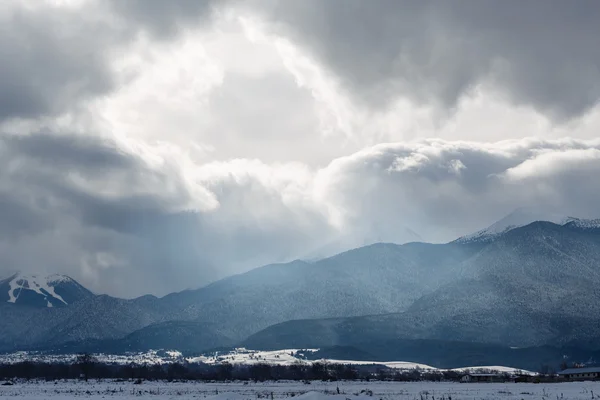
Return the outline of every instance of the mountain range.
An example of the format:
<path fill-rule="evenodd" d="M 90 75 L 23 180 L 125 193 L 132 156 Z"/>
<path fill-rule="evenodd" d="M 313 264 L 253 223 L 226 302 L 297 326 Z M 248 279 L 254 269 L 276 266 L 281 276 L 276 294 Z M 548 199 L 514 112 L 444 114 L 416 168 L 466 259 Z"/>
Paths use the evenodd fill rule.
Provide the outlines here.
<path fill-rule="evenodd" d="M 488 228 L 445 244 L 411 243 L 401 245 L 381 243 L 355 249 L 314 262 L 297 261 L 260 267 L 244 274 L 229 277 L 199 289 L 173 293 L 162 298 L 148 296 L 127 300 L 93 294 L 68 277 L 41 278 L 16 275 L 0 282 L 0 332 L 0 351 L 27 349 L 122 351 L 168 348 L 197 352 L 220 346 L 242 345 L 258 349 L 293 348 L 352 348 L 359 352 L 384 355 L 383 344 L 388 343 L 390 348 L 410 348 L 407 344 L 425 340 L 462 344 L 454 347 L 480 354 L 482 345 L 498 348 L 551 346 L 556 349 L 568 348 L 600 350 L 600 220 L 586 220 L 518 210 Z"/>

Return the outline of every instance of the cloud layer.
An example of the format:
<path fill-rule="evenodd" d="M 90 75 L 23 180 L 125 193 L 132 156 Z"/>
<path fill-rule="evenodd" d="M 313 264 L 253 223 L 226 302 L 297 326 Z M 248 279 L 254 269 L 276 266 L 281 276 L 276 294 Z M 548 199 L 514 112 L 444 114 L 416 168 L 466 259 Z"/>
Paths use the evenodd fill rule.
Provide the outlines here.
<path fill-rule="evenodd" d="M 467 1 L 456 4 L 437 0 L 414 2 L 387 0 L 364 1 L 350 0 L 288 2 L 275 0 L 264 7 L 265 2 L 259 1 L 255 7 L 272 19 L 275 31 L 291 37 L 300 44 L 309 48 L 314 55 L 338 75 L 343 86 L 370 106 L 378 106 L 404 95 L 424 104 L 436 102 L 445 107 L 452 107 L 472 88 L 483 83 L 491 84 L 517 104 L 528 104 L 557 118 L 572 118 L 585 112 L 597 104 L 600 93 L 599 76 L 600 54 L 593 50 L 598 32 L 596 21 L 600 14 L 600 5 L 592 1 L 581 2 L 576 7 L 559 1 L 535 1 L 517 5 L 505 2 L 486 1 Z"/>
<path fill-rule="evenodd" d="M 452 142 L 440 140 L 378 145 L 332 161 L 327 167 L 313 170 L 299 163 L 268 165 L 256 160 L 243 159 L 194 165 L 182 154 L 169 154 L 177 165 L 168 166 L 168 161 L 154 163 L 102 141 L 35 133 L 24 137 L 5 137 L 0 145 L 4 165 L 1 173 L 3 225 L 1 233 L 3 264 L 45 271 L 59 270 L 76 275 L 119 293 L 140 294 L 149 289 L 158 294 L 181 288 L 185 281 L 205 282 L 264 263 L 324 255 L 376 241 L 403 242 L 424 238 L 434 241 L 448 241 L 490 223 L 517 207 L 530 206 L 585 217 L 596 216 L 599 185 L 588 178 L 600 173 L 600 141 L 526 139 L 496 143 Z M 150 150 L 157 159 L 162 157 L 160 148 Z"/>
<path fill-rule="evenodd" d="M 595 138 L 600 127 L 598 53 L 595 49 L 597 6 L 593 1 L 566 6 L 558 2 L 536 2 L 520 5 L 492 2 L 467 2 L 452 8 L 444 2 L 350 1 L 306 2 L 252 1 L 203 2 L 191 1 L 157 2 L 137 1 L 51 0 L 3 3 L 0 7 L 0 54 L 5 61 L 0 69 L 0 276 L 14 270 L 45 273 L 65 272 L 97 291 L 128 297 L 149 293 L 161 294 L 193 287 L 267 263 L 322 256 L 377 241 L 403 242 L 417 240 L 445 242 L 488 225 L 518 207 L 530 206 L 581 217 L 596 217 L 600 186 L 593 177 L 600 173 L 600 142 Z"/>

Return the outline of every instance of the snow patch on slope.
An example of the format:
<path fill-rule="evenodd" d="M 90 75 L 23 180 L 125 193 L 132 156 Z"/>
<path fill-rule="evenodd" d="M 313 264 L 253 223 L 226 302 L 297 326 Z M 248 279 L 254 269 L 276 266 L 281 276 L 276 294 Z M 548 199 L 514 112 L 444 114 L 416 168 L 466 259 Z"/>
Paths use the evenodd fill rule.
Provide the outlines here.
<path fill-rule="evenodd" d="M 16 303 L 17 298 L 18 299 L 22 286 L 18 285 L 16 279 L 14 279 L 9 282 L 9 293 L 8 291 L 9 298 L 8 302 L 12 303 Z M 17 294 L 14 293 L 17 292 Z"/>
<path fill-rule="evenodd" d="M 47 277 L 42 277 L 35 275 L 26 276 L 28 275 L 15 274 L 10 278 L 8 296 L 9 296 L 8 303 L 16 303 L 23 290 L 30 290 L 43 297 L 47 303 L 47 307 L 53 307 L 48 296 L 61 302 L 66 305 L 68 304 L 59 294 L 55 292 L 54 288 L 58 283 L 71 281 L 71 278 L 61 275 L 51 275 Z"/>

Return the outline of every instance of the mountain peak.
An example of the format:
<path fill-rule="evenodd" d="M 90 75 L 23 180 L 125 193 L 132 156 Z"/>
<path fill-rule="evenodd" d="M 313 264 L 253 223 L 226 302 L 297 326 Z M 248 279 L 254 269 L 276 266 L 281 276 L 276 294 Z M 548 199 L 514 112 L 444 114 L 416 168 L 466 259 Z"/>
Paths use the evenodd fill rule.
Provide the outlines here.
<path fill-rule="evenodd" d="M 9 303 L 39 307 L 61 307 L 83 298 L 93 296 L 93 294 L 73 279 L 66 275 L 54 274 L 47 276 L 32 274 L 33 275 L 25 274 L 19 272 L 3 280 L 0 280 L 0 298 Z"/>
<path fill-rule="evenodd" d="M 57 274 L 53 274 L 46 277 L 46 281 L 53 284 L 69 282 L 74 282 L 74 280 L 70 277 L 66 275 Z"/>
<path fill-rule="evenodd" d="M 497 237 L 513 229 L 528 225 L 537 221 L 545 221 L 554 223 L 558 225 L 564 225 L 576 221 L 593 221 L 591 220 L 584 220 L 552 212 L 549 212 L 529 207 L 522 207 L 516 209 L 508 215 L 486 228 L 474 233 L 460 237 L 454 242 L 461 243 L 488 242 L 493 240 Z"/>

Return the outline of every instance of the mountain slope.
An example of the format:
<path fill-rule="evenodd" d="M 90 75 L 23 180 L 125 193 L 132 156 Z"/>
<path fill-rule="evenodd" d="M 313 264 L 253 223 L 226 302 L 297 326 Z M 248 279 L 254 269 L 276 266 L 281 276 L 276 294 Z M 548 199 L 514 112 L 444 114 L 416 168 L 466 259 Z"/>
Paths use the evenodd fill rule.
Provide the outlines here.
<path fill-rule="evenodd" d="M 454 280 L 461 273 L 460 264 L 477 250 L 469 246 L 411 243 L 406 245 L 378 244 L 353 250 L 314 263 L 298 262 L 266 266 L 247 273 L 222 280 L 199 290 L 170 295 L 163 299 L 170 309 L 182 309 L 172 318 L 186 320 L 194 320 L 226 327 L 228 336 L 238 340 L 272 324 L 292 319 L 365 315 L 405 310 L 418 298 Z"/>
<path fill-rule="evenodd" d="M 8 303 L 0 304 L 0 318 L 3 322 L 0 326 L 0 350 L 21 349 L 33 348 L 43 346 L 54 346 L 73 341 L 79 341 L 91 339 L 116 339 L 154 323 L 168 320 L 169 312 L 161 308 L 157 298 L 147 297 L 131 300 L 116 299 L 109 296 L 102 295 L 93 297 L 76 302 L 69 306 L 57 308 L 42 308 L 27 306 L 19 306 Z"/>
<path fill-rule="evenodd" d="M 74 303 L 68 307 L 42 310 L 22 307 L 17 312 L 12 304 L 6 303 L 7 307 L 0 307 L 0 317 L 11 323 L 0 328 L 0 336 L 8 347 L 26 348 L 47 344 L 57 345 L 71 341 L 94 339 L 119 338 L 151 324 L 169 321 L 192 321 L 220 328 L 220 334 L 233 340 L 240 340 L 272 324 L 293 319 L 361 315 L 405 310 L 418 298 L 452 281 L 460 272 L 456 268 L 476 250 L 468 246 L 413 243 L 405 245 L 378 244 L 349 251 L 333 257 L 313 263 L 299 261 L 262 267 L 244 274 L 224 279 L 201 289 L 171 294 L 159 300 L 150 296 L 131 300 L 114 299 L 108 296 L 98 296 Z"/>
<path fill-rule="evenodd" d="M 448 369 L 469 366 L 501 365 L 533 371 L 538 371 L 543 364 L 555 369 L 564 361 L 587 363 L 590 359 L 595 360 L 600 359 L 600 351 L 570 346 L 561 347 L 549 346 L 543 346 L 520 348 L 514 348 L 502 345 L 443 340 L 403 339 L 359 343 L 352 346 L 336 346 L 323 348 L 315 352 L 305 352 L 310 359 L 331 358 L 345 360 L 377 361 L 410 360 L 414 362 L 428 365 L 438 368 Z"/>
<path fill-rule="evenodd" d="M 161 299 L 149 296 L 131 300 L 114 299 L 108 296 L 92 296 L 62 307 L 38 307 L 0 302 L 0 349 L 28 348 L 91 340 L 120 339 L 146 327 L 171 321 L 192 322 L 204 327 L 219 327 L 212 332 L 207 328 L 204 341 L 210 341 L 207 335 L 214 334 L 214 343 L 224 338 L 239 342 L 252 334 L 247 343 L 250 347 L 268 344 L 284 347 L 318 347 L 403 338 L 490 342 L 504 345 L 527 346 L 549 343 L 596 343 L 599 336 L 600 302 L 600 224 L 594 221 L 572 219 L 561 225 L 541 221 L 509 230 L 488 241 L 455 242 L 446 244 L 409 243 L 405 245 L 377 244 L 353 250 L 313 263 L 299 261 L 270 265 L 219 281 L 200 289 L 171 294 Z"/>
<path fill-rule="evenodd" d="M 39 307 L 63 307 L 80 300 L 86 299 L 94 296 L 93 293 L 68 276 L 62 275 L 51 275 L 46 277 L 34 275 L 25 275 L 18 273 L 0 281 L 0 302 L 6 302 L 21 305 L 25 305 Z"/>
<path fill-rule="evenodd" d="M 573 341 L 592 340 L 600 335 L 600 229 L 583 229 L 570 223 L 562 226 L 546 222 L 538 222 L 509 231 L 488 244 L 463 263 L 460 277 L 415 301 L 405 312 L 361 317 L 287 322 L 273 326 L 250 337 L 243 345 L 250 347 L 279 346 L 284 347 L 316 347 L 338 345 L 351 345 L 361 342 L 388 340 L 402 338 L 439 339 L 495 343 L 516 346 L 530 346 L 550 343 L 563 344 Z"/>
<path fill-rule="evenodd" d="M 36 350 L 55 352 L 59 352 L 63 354 L 87 352 L 96 353 L 111 353 L 115 354 L 131 352 L 143 352 L 151 350 L 176 350 L 187 353 L 196 353 L 220 347 L 232 346 L 235 342 L 222 334 L 219 329 L 200 323 L 188 321 L 168 321 L 149 325 L 135 331 L 121 338 L 115 339 L 90 339 L 75 341 L 53 346 L 41 346 Z"/>

